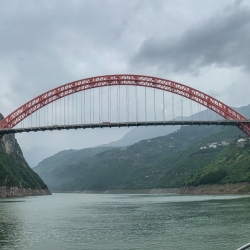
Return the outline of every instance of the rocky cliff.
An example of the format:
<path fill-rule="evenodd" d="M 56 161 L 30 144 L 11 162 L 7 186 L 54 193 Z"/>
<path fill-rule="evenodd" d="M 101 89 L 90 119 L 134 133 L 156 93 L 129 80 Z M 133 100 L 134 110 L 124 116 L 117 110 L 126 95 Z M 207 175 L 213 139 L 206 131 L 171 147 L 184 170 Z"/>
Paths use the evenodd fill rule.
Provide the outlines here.
<path fill-rule="evenodd" d="M 6 135 L 0 139 L 0 197 L 16 197 L 32 195 L 38 195 L 51 194 L 46 185 L 43 181 L 29 166 L 25 160 L 21 149 L 14 135 L 10 134 L 11 135 Z M 0 113 L 0 121 L 4 118 Z"/>

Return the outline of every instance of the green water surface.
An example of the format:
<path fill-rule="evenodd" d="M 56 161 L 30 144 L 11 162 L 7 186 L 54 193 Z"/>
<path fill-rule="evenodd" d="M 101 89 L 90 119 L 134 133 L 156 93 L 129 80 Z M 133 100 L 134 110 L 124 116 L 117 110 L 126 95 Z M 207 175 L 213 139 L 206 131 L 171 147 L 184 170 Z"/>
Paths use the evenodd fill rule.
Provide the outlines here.
<path fill-rule="evenodd" d="M 54 194 L 50 196 L 46 196 L 8 199 L 0 199 L 0 250 L 15 249 L 19 250 L 36 249 L 60 250 L 83 249 L 95 250 L 136 249 L 141 250 L 150 249 L 159 250 L 163 249 L 208 250 L 234 250 L 250 241 L 250 196 L 194 196 L 166 195 L 86 194 Z"/>

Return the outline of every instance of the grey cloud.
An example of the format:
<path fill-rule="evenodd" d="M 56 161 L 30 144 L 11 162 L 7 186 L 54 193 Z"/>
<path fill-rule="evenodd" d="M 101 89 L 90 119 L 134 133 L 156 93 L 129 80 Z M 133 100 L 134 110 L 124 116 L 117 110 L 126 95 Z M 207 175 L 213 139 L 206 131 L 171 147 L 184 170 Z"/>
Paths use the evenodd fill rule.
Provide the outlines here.
<path fill-rule="evenodd" d="M 9 75 L 13 74 L 13 70 L 17 71 L 15 78 L 9 83 L 9 87 L 13 90 L 9 98 L 13 106 L 5 109 L 6 115 L 15 108 L 37 95 L 52 88 L 70 81 L 99 74 L 102 69 L 98 68 L 99 61 L 105 61 L 105 57 L 110 50 L 119 47 L 119 40 L 122 39 L 122 33 L 126 28 L 126 20 L 119 18 L 120 13 L 132 7 L 135 3 L 124 5 L 122 1 L 87 1 L 75 1 L 74 3 L 64 0 L 40 1 L 28 0 L 24 3 L 16 0 L 6 1 L 0 1 L 0 62 L 11 66 L 6 68 L 4 73 Z M 75 72 L 75 67 L 79 65 L 83 65 L 81 75 L 78 76 Z M 0 99 L 0 104 L 4 106 L 2 101 Z M 114 6 L 113 7 L 113 12 L 110 6 Z"/>
<path fill-rule="evenodd" d="M 241 67 L 250 72 L 250 9 L 240 4 L 234 4 L 223 11 L 215 15 L 210 19 L 200 24 L 193 28 L 188 29 L 183 35 L 178 38 L 174 38 L 164 37 L 166 38 L 158 41 L 157 37 L 147 39 L 143 42 L 136 55 L 133 56 L 130 61 L 130 65 L 139 67 L 156 66 L 161 70 L 179 72 L 184 72 L 188 71 L 197 72 L 199 71 L 199 67 L 215 65 L 221 67 Z"/>

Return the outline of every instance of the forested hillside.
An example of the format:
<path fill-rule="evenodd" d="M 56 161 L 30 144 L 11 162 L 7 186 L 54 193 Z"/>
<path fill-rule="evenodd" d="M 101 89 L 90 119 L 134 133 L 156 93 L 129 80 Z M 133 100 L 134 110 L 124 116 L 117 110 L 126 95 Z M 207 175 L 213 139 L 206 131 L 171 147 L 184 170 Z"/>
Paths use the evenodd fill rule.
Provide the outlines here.
<path fill-rule="evenodd" d="M 84 161 L 77 162 L 73 160 L 69 163 L 58 166 L 51 171 L 48 166 L 55 160 L 58 155 L 51 157 L 46 167 L 34 168 L 45 181 L 52 190 L 57 191 L 92 190 L 121 189 L 140 189 L 149 188 L 180 187 L 186 185 L 196 185 L 204 175 L 202 170 L 212 166 L 214 161 L 216 162 L 220 154 L 226 152 L 232 148 L 236 148 L 235 141 L 238 137 L 245 136 L 237 127 L 203 126 L 183 126 L 177 131 L 169 135 L 141 141 L 130 146 L 119 148 L 114 148 L 100 152 L 96 152 L 89 156 L 85 157 Z M 219 145 L 216 149 L 212 148 L 208 148 L 208 144 L 216 141 L 218 142 L 225 141 L 230 142 L 231 146 L 225 146 Z M 215 170 L 209 168 L 206 173 Z M 199 149 L 206 145 L 206 149 Z M 242 151 L 247 150 L 243 147 Z M 238 179 L 240 182 L 244 179 Z M 247 157 L 246 153 L 243 157 Z M 97 149 L 94 148 L 89 151 Z M 247 158 L 245 163 L 247 165 Z"/>
<path fill-rule="evenodd" d="M 242 148 L 238 147 L 234 144 L 232 144 L 224 150 L 219 153 L 213 160 L 213 161 L 208 164 L 203 168 L 198 171 L 188 179 L 188 185 L 196 185 L 213 184 L 217 183 L 222 184 L 229 183 L 250 182 L 250 143 L 248 143 Z"/>
<path fill-rule="evenodd" d="M 11 196 L 15 196 L 15 193 L 9 194 L 3 194 L 11 188 L 16 188 L 14 192 L 18 192 L 18 188 L 29 189 L 35 189 L 33 190 L 41 189 L 48 190 L 44 193 L 49 193 L 47 186 L 43 181 L 28 165 L 24 158 L 21 150 L 16 140 L 14 135 L 5 135 L 0 141 L 0 189 L 1 187 L 0 193 L 0 197 L 3 196 L 3 197 L 11 195 Z M 0 113 L 0 121 L 3 117 Z M 23 189 L 21 193 L 25 192 Z"/>

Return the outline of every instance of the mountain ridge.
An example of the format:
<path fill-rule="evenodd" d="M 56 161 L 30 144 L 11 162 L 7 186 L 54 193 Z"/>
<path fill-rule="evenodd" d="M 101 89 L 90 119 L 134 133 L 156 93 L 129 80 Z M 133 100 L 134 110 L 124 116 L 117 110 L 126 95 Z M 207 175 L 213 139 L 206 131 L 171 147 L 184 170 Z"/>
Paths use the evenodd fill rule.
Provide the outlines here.
<path fill-rule="evenodd" d="M 215 134 L 221 141 L 227 139 L 234 140 L 239 136 L 245 136 L 241 131 L 234 127 L 226 127 L 216 126 L 212 127 L 204 126 L 184 126 L 168 135 L 149 139 L 143 140 L 132 145 L 119 148 L 102 147 L 103 152 L 97 152 L 81 161 L 81 159 L 72 161 L 52 169 L 48 171 L 49 166 L 47 166 L 47 170 L 42 173 L 40 168 L 34 168 L 45 180 L 54 191 L 83 190 L 89 189 L 98 190 L 107 188 L 124 189 L 143 188 L 176 187 L 180 187 L 187 184 L 191 175 L 214 160 L 223 148 L 222 147 L 208 151 L 199 151 L 202 144 L 207 143 L 212 139 Z M 250 110 L 250 105 L 244 107 L 246 113 Z M 155 167 L 158 169 L 152 174 L 150 169 Z M 195 114 L 193 118 L 197 117 L 202 117 L 202 114 Z M 175 168 L 176 173 L 172 170 L 171 163 Z M 65 178 L 69 180 L 65 186 L 64 182 Z M 187 173 L 182 173 L 184 167 Z M 207 110 L 202 113 L 207 115 Z M 48 173 L 52 175 L 48 179 Z M 91 148 L 90 150 L 96 150 L 96 148 Z M 191 160 L 195 160 L 194 165 Z M 114 177 L 118 180 L 113 181 Z M 182 157 L 185 160 L 181 161 Z"/>

